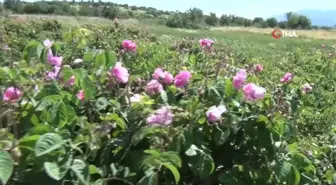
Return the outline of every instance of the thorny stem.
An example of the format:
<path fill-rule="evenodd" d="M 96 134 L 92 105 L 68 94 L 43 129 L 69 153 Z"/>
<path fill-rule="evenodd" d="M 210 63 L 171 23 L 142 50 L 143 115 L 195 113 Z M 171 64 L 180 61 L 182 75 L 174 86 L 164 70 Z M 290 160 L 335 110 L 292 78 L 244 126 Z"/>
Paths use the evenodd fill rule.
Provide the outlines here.
<path fill-rule="evenodd" d="M 204 86 L 203 90 L 204 88 L 203 96 L 203 100 L 205 97 L 206 92 L 207 88 L 208 78 L 209 69 L 207 67 L 208 61 L 209 63 L 208 59 L 208 55 L 206 55 L 206 58 L 204 68 L 206 70 L 206 74 L 204 83 L 203 88 Z"/>

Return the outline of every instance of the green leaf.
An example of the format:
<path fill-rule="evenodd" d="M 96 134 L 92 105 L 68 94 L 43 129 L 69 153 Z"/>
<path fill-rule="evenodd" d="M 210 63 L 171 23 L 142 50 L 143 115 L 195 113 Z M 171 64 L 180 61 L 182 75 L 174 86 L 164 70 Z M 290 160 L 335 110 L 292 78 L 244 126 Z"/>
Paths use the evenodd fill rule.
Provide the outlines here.
<path fill-rule="evenodd" d="M 181 167 L 182 166 L 182 162 L 180 156 L 179 157 L 178 153 L 170 151 L 166 152 L 164 152 L 160 154 L 160 157 L 162 161 L 169 162 L 178 167 Z"/>
<path fill-rule="evenodd" d="M 70 167 L 72 160 L 72 156 L 65 156 L 61 161 L 57 162 L 44 162 L 44 166 L 45 170 L 49 177 L 53 178 L 53 179 L 58 181 L 64 178 Z"/>
<path fill-rule="evenodd" d="M 94 98 L 95 94 L 95 85 L 90 79 L 87 75 L 83 80 L 83 82 L 82 80 L 83 84 L 84 96 L 85 100 L 89 100 L 93 98 Z"/>
<path fill-rule="evenodd" d="M 105 53 L 101 52 L 100 52 L 96 55 L 95 62 L 95 67 L 96 69 L 102 66 L 106 66 L 106 60 Z"/>
<path fill-rule="evenodd" d="M 333 170 L 329 169 L 329 171 L 328 169 L 324 176 L 326 180 L 329 184 L 332 184 L 333 182 L 333 178 L 334 174 Z"/>
<path fill-rule="evenodd" d="M 40 42 L 36 41 L 32 40 L 34 41 L 30 41 L 28 44 L 24 49 L 23 53 L 23 57 L 25 61 L 29 61 L 32 57 L 36 57 L 40 58 L 40 56 L 44 48 L 44 47 Z"/>
<path fill-rule="evenodd" d="M 80 159 L 75 159 L 72 164 L 71 169 L 77 177 L 83 184 L 88 185 L 90 181 L 89 169 L 88 165 L 82 160 Z"/>
<path fill-rule="evenodd" d="M 98 98 L 95 104 L 96 109 L 99 111 L 105 109 L 109 104 L 106 98 L 105 97 L 101 97 L 99 98 Z"/>
<path fill-rule="evenodd" d="M 86 51 L 88 52 L 85 52 L 83 58 L 83 62 L 91 62 L 93 60 L 94 56 L 94 52 L 90 51 Z"/>
<path fill-rule="evenodd" d="M 105 184 L 104 181 L 105 180 L 99 179 L 94 182 L 90 183 L 90 185 L 104 185 Z"/>
<path fill-rule="evenodd" d="M 108 115 L 104 117 L 100 117 L 100 119 L 107 121 L 113 121 L 111 120 L 115 121 L 118 126 L 124 130 L 124 128 L 125 130 L 127 126 L 124 120 L 117 115 L 119 114 L 114 113 L 112 114 L 108 114 Z"/>
<path fill-rule="evenodd" d="M 234 89 L 231 79 L 227 79 L 225 82 L 225 95 L 228 97 L 232 96 L 234 93 Z"/>
<path fill-rule="evenodd" d="M 73 77 L 73 71 L 71 67 L 66 65 L 64 67 L 63 65 L 62 71 L 61 71 L 63 75 L 63 77 L 65 82 L 69 80 L 71 77 L 72 75 Z"/>
<path fill-rule="evenodd" d="M 161 97 L 161 98 L 166 105 L 168 103 L 168 99 L 166 91 L 161 91 L 160 95 Z"/>
<path fill-rule="evenodd" d="M 260 123 L 264 123 L 265 124 L 269 123 L 269 121 L 267 117 L 263 115 L 259 115 L 256 122 Z"/>
<path fill-rule="evenodd" d="M 172 173 L 174 177 L 176 183 L 178 183 L 180 180 L 180 174 L 177 168 L 171 164 L 169 163 L 162 163 L 162 165 L 168 168 Z"/>
<path fill-rule="evenodd" d="M 215 132 L 215 141 L 217 145 L 222 145 L 226 142 L 230 135 L 230 128 L 226 128 L 226 130 L 224 131 L 220 128 L 218 126 L 215 128 L 217 128 Z"/>
<path fill-rule="evenodd" d="M 158 185 L 158 173 L 152 169 L 150 169 L 146 171 L 146 175 L 141 179 L 140 180 L 137 184 L 138 185 Z"/>
<path fill-rule="evenodd" d="M 11 176 L 13 172 L 14 166 L 14 162 L 11 155 L 9 153 L 2 149 L 0 149 L 0 184 L 6 184 L 9 179 Z"/>
<path fill-rule="evenodd" d="M 60 128 L 64 127 L 67 122 L 67 109 L 63 101 L 61 101 L 59 102 L 54 104 L 51 109 L 50 114 L 51 112 L 51 120 L 53 124 L 59 128 Z"/>
<path fill-rule="evenodd" d="M 62 96 L 58 95 L 49 95 L 51 96 L 47 96 L 43 97 L 43 98 L 39 104 L 39 105 L 36 109 L 36 110 L 41 111 L 48 109 L 48 108 L 54 104 L 56 104 L 62 100 Z"/>
<path fill-rule="evenodd" d="M 166 129 L 164 128 L 159 127 L 155 127 L 145 126 L 146 127 L 142 127 L 140 130 L 135 133 L 132 139 L 132 143 L 135 145 L 139 143 L 141 141 L 146 137 L 156 134 L 168 134 Z"/>
<path fill-rule="evenodd" d="M 289 185 L 298 185 L 300 181 L 300 174 L 296 167 L 292 164 L 288 162 L 284 162 L 280 168 L 279 169 L 277 173 L 277 175 L 279 179 L 281 182 L 282 183 L 286 182 Z"/>
<path fill-rule="evenodd" d="M 57 134 L 53 133 L 48 133 L 43 135 L 42 135 L 36 143 L 35 148 L 35 155 L 37 156 L 41 156 L 49 153 L 53 151 L 62 147 L 64 143 L 64 142 L 61 136 Z"/>
<path fill-rule="evenodd" d="M 99 171 L 95 165 L 90 165 L 89 168 L 89 174 L 100 174 Z"/>
<path fill-rule="evenodd" d="M 111 51 L 107 51 L 105 52 L 106 64 L 106 68 L 108 69 L 116 64 L 117 58 L 115 52 Z"/>
<path fill-rule="evenodd" d="M 19 141 L 19 143 L 29 142 L 38 140 L 40 137 L 40 135 L 31 135 L 33 136 L 28 136 L 22 137 Z"/>
<path fill-rule="evenodd" d="M 215 165 L 211 156 L 209 155 L 211 154 L 202 153 L 195 156 L 191 157 L 189 164 L 191 169 L 194 174 L 199 176 L 201 179 L 205 179 L 206 178 L 214 171 Z"/>

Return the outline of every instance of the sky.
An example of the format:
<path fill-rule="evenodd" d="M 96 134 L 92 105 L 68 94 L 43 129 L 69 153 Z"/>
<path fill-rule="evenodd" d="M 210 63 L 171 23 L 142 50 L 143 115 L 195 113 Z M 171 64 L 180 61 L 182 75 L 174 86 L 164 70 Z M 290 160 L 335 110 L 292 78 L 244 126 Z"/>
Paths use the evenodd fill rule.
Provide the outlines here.
<path fill-rule="evenodd" d="M 210 12 L 215 12 L 218 16 L 222 14 L 233 14 L 244 17 L 249 18 L 260 17 L 267 18 L 276 15 L 280 15 L 290 11 L 295 12 L 304 9 L 334 10 L 336 10 L 336 0 L 112 0 L 111 2 L 122 4 L 151 7 L 162 10 L 175 11 L 185 11 L 192 7 L 196 7 L 202 9 L 204 13 L 208 14 Z"/>

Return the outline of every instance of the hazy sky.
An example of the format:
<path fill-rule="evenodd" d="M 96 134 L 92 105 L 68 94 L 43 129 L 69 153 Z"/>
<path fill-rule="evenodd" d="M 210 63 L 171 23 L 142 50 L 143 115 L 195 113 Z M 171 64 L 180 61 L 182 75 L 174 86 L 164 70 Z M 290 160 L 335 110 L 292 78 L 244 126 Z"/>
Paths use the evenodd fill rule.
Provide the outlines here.
<path fill-rule="evenodd" d="M 292 11 L 296 11 L 304 9 L 318 9 L 325 10 L 336 9 L 336 0 L 111 0 L 114 2 L 124 4 L 143 6 L 148 6 L 153 7 L 158 9 L 176 11 L 174 10 L 184 11 L 192 7 L 201 8 L 205 13 L 214 12 L 218 15 L 225 14 L 233 14 L 244 17 L 248 18 L 261 17 L 268 17 L 274 15 L 284 14 L 285 12 Z"/>

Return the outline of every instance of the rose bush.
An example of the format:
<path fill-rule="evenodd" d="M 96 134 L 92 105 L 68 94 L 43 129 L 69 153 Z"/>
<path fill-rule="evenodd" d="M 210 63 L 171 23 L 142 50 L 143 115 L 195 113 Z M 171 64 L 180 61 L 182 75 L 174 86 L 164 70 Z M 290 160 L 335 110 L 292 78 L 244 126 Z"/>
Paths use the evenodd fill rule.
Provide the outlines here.
<path fill-rule="evenodd" d="M 77 28 L 66 34 L 63 40 L 42 39 L 30 41 L 23 51 L 23 60 L 0 68 L 1 106 L 1 122 L 0 179 L 3 184 L 83 184 L 87 185 L 120 184 L 158 185 L 179 184 L 183 185 L 220 184 L 291 184 L 333 184 L 334 167 L 333 154 L 334 131 L 318 136 L 306 137 L 305 124 L 317 123 L 313 113 L 325 111 L 333 105 L 328 102 L 328 95 L 333 89 L 325 83 L 310 85 L 313 80 L 297 71 L 293 74 L 283 70 L 276 75 L 267 67 L 254 67 L 256 63 L 249 66 L 234 63 L 239 57 L 222 50 L 214 41 L 207 39 L 195 40 L 191 46 L 183 49 L 175 48 L 163 43 L 159 45 L 144 39 L 135 39 L 125 38 L 115 45 L 107 44 L 105 40 L 99 40 L 101 35 L 84 28 Z M 336 65 L 325 58 L 330 64 L 321 64 L 321 70 L 327 70 Z M 336 80 L 335 74 L 329 74 L 329 79 Z M 320 124 L 326 123 L 324 119 L 320 119 Z M 104 47 L 97 47 L 105 43 Z"/>

